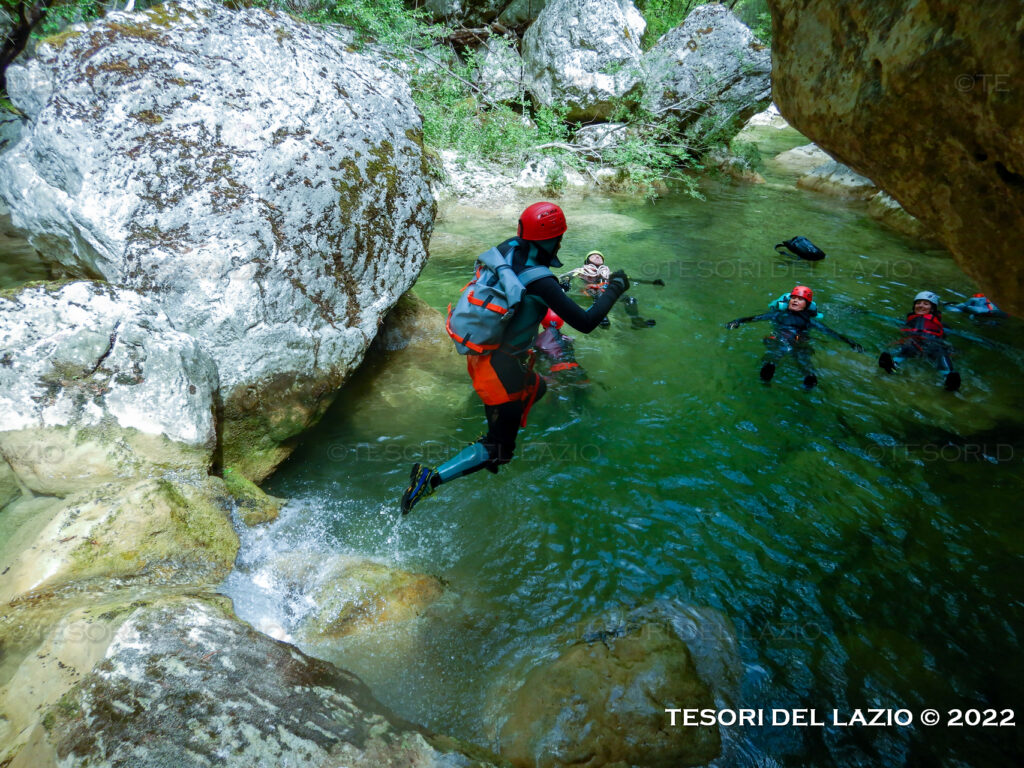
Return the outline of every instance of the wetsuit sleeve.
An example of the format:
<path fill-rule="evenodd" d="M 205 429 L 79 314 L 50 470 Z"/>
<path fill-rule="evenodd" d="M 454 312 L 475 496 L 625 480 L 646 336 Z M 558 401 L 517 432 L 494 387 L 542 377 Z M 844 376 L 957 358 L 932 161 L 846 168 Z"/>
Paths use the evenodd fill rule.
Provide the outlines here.
<path fill-rule="evenodd" d="M 812 318 L 811 323 L 812 328 L 819 329 L 831 337 L 841 341 L 851 346 L 851 347 L 857 345 L 852 340 L 842 334 L 837 332 L 830 328 L 820 321 Z"/>
<path fill-rule="evenodd" d="M 611 308 L 621 293 L 618 285 L 610 284 L 589 309 L 584 309 L 564 293 L 554 276 L 541 278 L 527 285 L 527 292 L 540 298 L 558 315 L 573 328 L 584 333 L 588 333 L 595 329 Z"/>
<path fill-rule="evenodd" d="M 726 324 L 726 325 L 739 324 L 764 320 L 769 319 L 773 316 L 773 312 L 769 312 L 758 315 L 738 318 Z"/>

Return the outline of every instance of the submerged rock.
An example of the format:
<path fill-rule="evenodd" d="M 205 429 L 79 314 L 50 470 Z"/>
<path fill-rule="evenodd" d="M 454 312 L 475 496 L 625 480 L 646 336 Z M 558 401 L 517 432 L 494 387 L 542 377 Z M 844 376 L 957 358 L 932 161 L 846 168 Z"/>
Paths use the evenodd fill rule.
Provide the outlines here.
<path fill-rule="evenodd" d="M 686 644 L 664 623 L 649 623 L 586 637 L 560 654 L 556 660 L 534 667 L 507 705 L 508 717 L 500 732 L 501 755 L 518 767 L 543 768 L 570 765 L 592 768 L 609 765 L 688 766 L 707 764 L 720 753 L 720 738 L 717 728 L 668 728 L 665 708 L 714 708 L 711 689 L 699 678 Z"/>
<path fill-rule="evenodd" d="M 393 352 L 403 350 L 413 346 L 425 345 L 446 356 L 455 349 L 446 330 L 445 317 L 410 290 L 401 297 L 384 319 L 373 345 L 373 350 L 381 352 Z"/>
<path fill-rule="evenodd" d="M 950 248 L 958 263 L 1000 307 L 1015 313 L 1024 313 L 1024 264 L 1018 248 L 1024 226 L 1024 102 L 1019 97 L 1019 85 L 1024 79 L 1024 58 L 1020 54 L 1020 3 L 991 3 L 981 7 L 971 3 L 922 3 L 915 0 L 881 3 L 870 0 L 768 0 L 773 22 L 775 101 L 792 126 L 857 172 L 872 179 Z"/>
<path fill-rule="evenodd" d="M 156 302 L 135 292 L 100 283 L 75 282 L 67 284 L 37 285 L 0 295 L 0 450 L 24 484 L 39 494 L 65 495 L 99 483 L 154 471 L 189 471 L 205 476 L 215 447 L 214 396 L 219 386 L 214 362 L 193 337 L 175 330 Z"/>
<path fill-rule="evenodd" d="M 283 552 L 267 565 L 259 578 L 275 585 L 275 591 L 288 595 L 290 601 L 308 606 L 308 611 L 297 633 L 307 642 L 320 643 L 370 631 L 386 625 L 408 621 L 417 617 L 442 596 L 444 588 L 439 579 L 429 575 L 413 573 L 367 558 L 349 555 L 338 555 L 325 559 L 321 556 L 299 551 Z"/>
<path fill-rule="evenodd" d="M 420 121 L 405 82 L 339 42 L 330 31 L 262 10 L 233 11 L 205 0 L 188 0 L 139 14 L 112 13 L 90 26 L 79 25 L 41 45 L 36 57 L 8 68 L 9 96 L 31 118 L 18 144 L 0 157 L 0 196 L 9 203 L 14 221 L 43 255 L 70 274 L 95 277 L 154 296 L 177 329 L 195 336 L 217 362 L 224 404 L 224 459 L 252 480 L 263 479 L 290 451 L 289 441 L 317 420 L 372 340 L 380 318 L 415 279 L 425 260 L 434 207 L 426 180 Z"/>
<path fill-rule="evenodd" d="M 535 101 L 541 105 L 567 107 L 567 120 L 604 120 L 609 118 L 618 100 L 633 94 L 638 96 L 643 79 L 643 58 L 640 43 L 647 24 L 630 0 L 551 0 L 525 34 L 522 49 L 527 86 Z"/>
<path fill-rule="evenodd" d="M 489 766 L 493 757 L 485 751 L 432 733 L 401 719 L 383 707 L 357 677 L 260 634 L 236 619 L 224 601 L 186 597 L 144 603 L 116 622 L 101 661 L 42 715 L 11 763 L 11 768 L 48 768 L 52 766 L 210 766 L 249 768 L 255 765 L 341 765 L 364 768 L 387 766 Z"/>
<path fill-rule="evenodd" d="M 771 56 L 768 48 L 757 41 L 752 32 L 724 5 L 713 3 L 699 6 L 689 14 L 683 24 L 663 35 L 644 58 L 647 74 L 645 106 L 655 114 L 674 117 L 679 121 L 678 129 L 700 140 L 728 139 L 735 135 L 749 119 L 771 103 Z"/>

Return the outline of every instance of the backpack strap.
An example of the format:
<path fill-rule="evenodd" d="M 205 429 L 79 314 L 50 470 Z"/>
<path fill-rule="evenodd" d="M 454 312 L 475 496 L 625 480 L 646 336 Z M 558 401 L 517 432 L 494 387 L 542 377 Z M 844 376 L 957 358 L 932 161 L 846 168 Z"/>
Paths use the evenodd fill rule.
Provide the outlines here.
<path fill-rule="evenodd" d="M 534 266 L 526 269 L 518 274 L 519 279 L 524 287 L 535 281 L 549 276 L 554 278 L 554 275 L 548 267 L 542 266 Z"/>

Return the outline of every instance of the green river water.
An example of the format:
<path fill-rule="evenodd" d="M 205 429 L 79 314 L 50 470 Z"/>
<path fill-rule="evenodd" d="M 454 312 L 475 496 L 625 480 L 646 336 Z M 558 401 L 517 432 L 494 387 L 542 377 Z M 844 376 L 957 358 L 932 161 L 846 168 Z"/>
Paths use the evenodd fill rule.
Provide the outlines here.
<path fill-rule="evenodd" d="M 553 658 L 572 640 L 615 627 L 639 610 L 666 617 L 695 645 L 720 707 L 815 709 L 824 716 L 859 708 L 926 709 L 1013 709 L 1023 719 L 1021 633 L 1024 629 L 1021 503 L 1024 480 L 1024 339 L 1017 318 L 990 324 L 947 312 L 947 325 L 968 335 L 953 339 L 965 385 L 953 395 L 925 362 L 909 361 L 900 376 L 886 376 L 874 362 L 923 288 L 960 300 L 977 290 L 944 250 L 896 234 L 867 217 L 865 206 L 797 190 L 794 176 L 765 167 L 762 186 L 710 179 L 702 184 L 706 200 L 667 196 L 654 203 L 601 197 L 564 203 L 569 225 L 560 257 L 574 267 L 592 247 L 635 277 L 664 279 L 666 286 L 635 285 L 630 292 L 657 327 L 633 331 L 615 309 L 610 328 L 575 336 L 577 356 L 591 377 L 582 401 L 557 386 L 533 409 L 515 460 L 495 477 L 485 471 L 448 485 L 401 520 L 397 503 L 413 460 L 437 462 L 478 437 L 484 422 L 460 358 L 445 358 L 421 376 L 402 379 L 380 358 L 367 362 L 322 421 L 264 488 L 291 500 L 277 523 L 242 532 L 243 547 L 225 587 L 242 619 L 292 634 L 313 608 L 309 595 L 278 576 L 280 558 L 319 562 L 339 553 L 367 556 L 398 568 L 439 576 L 448 587 L 444 598 L 417 621 L 307 650 L 358 673 L 388 707 L 431 728 L 493 747 L 512 690 L 532 663 Z M 722 766 L 1000 766 L 1020 763 L 1021 727 L 907 727 L 738 727 L 725 729 Z M 813 342 L 820 386 L 805 392 L 791 362 L 784 361 L 768 387 L 757 379 L 766 324 L 724 329 L 731 318 L 754 314 L 799 282 L 813 287 L 826 323 L 865 345 L 865 355 L 819 334 Z M 518 208 L 448 208 L 435 229 L 429 262 L 414 290 L 442 310 L 466 281 L 477 253 L 513 234 Z M 830 254 L 818 264 L 787 261 L 771 245 L 799 233 L 810 237 Z M 755 135 L 766 157 L 805 141 L 796 132 L 762 129 Z M 731 622 L 734 648 L 709 626 L 692 623 L 693 607 L 712 608 Z"/>
<path fill-rule="evenodd" d="M 445 486 L 402 521 L 396 505 L 413 460 L 438 461 L 479 436 L 484 422 L 460 358 L 413 384 L 394 383 L 382 362 L 366 365 L 321 424 L 266 486 L 293 501 L 277 524 L 249 535 L 227 589 L 242 617 L 292 628 L 310 608 L 308 597 L 279 588 L 273 558 L 285 550 L 315 559 L 338 553 L 358 554 L 446 580 L 449 596 L 414 625 L 310 650 L 360 674 L 383 701 L 411 720 L 492 746 L 519 674 L 592 630 L 613 628 L 635 609 L 655 610 L 711 648 L 723 644 L 689 622 L 689 606 L 710 606 L 732 620 L 737 658 L 704 665 L 721 705 L 752 708 L 889 709 L 1021 709 L 1022 547 L 1020 500 L 1024 484 L 1024 347 L 1018 319 L 993 326 L 947 312 L 947 322 L 976 340 L 956 339 L 964 385 L 958 394 L 945 393 L 935 370 L 917 360 L 892 378 L 877 369 L 876 355 L 894 336 L 914 294 L 927 287 L 950 300 L 976 291 L 945 251 L 893 233 L 867 217 L 864 206 L 796 190 L 794 178 L 766 167 L 764 186 L 708 180 L 705 201 L 671 196 L 653 203 L 599 198 L 565 204 L 569 225 L 560 257 L 572 267 L 593 247 L 634 276 L 664 279 L 665 287 L 633 286 L 642 314 L 657 319 L 657 327 L 635 332 L 614 312 L 612 327 L 576 337 L 577 355 L 593 381 L 581 406 L 557 387 L 534 408 L 515 461 L 495 477 L 483 472 Z M 727 728 L 723 765 L 1005 765 L 1021 747 L 1018 728 L 764 727 Z M 804 392 L 792 364 L 783 363 L 770 387 L 758 381 L 764 324 L 724 330 L 726 320 L 758 312 L 797 282 L 812 285 L 828 324 L 864 344 L 864 355 L 822 336 L 814 341 L 820 387 Z M 479 252 L 510 235 L 518 209 L 455 209 L 439 221 L 416 293 L 440 310 L 458 294 Z M 830 254 L 821 264 L 785 261 L 771 245 L 796 233 L 809 236 Z M 767 156 L 805 141 L 794 132 L 765 129 L 757 135 Z"/>

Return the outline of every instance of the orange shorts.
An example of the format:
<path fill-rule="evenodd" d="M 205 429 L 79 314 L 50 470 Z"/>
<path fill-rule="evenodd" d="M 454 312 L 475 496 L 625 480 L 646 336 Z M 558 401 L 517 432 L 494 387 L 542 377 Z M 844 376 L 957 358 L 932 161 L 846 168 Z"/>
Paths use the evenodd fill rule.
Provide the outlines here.
<path fill-rule="evenodd" d="M 532 356 L 528 362 L 501 350 L 484 355 L 472 355 L 467 357 L 467 367 L 474 389 L 485 405 L 497 405 L 518 401 L 529 401 L 536 399 L 540 378 L 532 369 Z"/>

